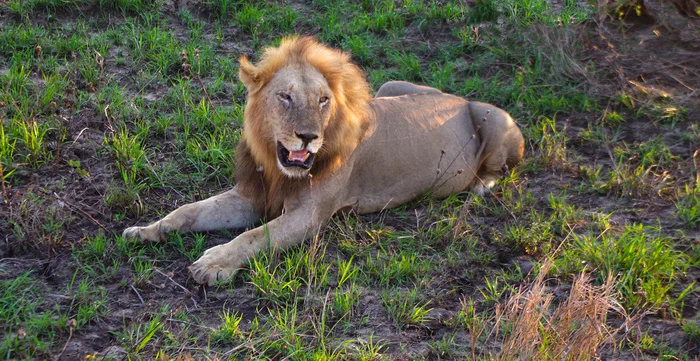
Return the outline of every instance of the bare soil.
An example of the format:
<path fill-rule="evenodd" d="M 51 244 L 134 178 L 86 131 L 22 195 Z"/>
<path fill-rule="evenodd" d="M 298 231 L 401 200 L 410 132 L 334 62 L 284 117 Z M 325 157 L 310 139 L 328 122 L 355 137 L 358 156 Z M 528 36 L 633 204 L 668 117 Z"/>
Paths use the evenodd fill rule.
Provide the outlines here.
<path fill-rule="evenodd" d="M 103 150 L 104 133 L 111 125 L 91 106 L 76 112 L 71 112 L 75 99 L 70 96 L 56 108 L 68 126 L 66 142 L 54 145 L 54 162 L 35 171 L 18 170 L 1 199 L 0 216 L 0 280 L 12 280 L 30 270 L 41 276 L 43 291 L 51 305 L 67 306 L 70 300 L 60 296 L 71 282 L 76 266 L 71 250 L 81 247 L 85 236 L 104 232 L 115 235 L 130 225 L 154 219 L 157 210 L 166 211 L 226 189 L 229 185 L 197 190 L 193 197 L 186 197 L 174 190 L 151 191 L 140 200 L 146 207 L 143 218 L 130 215 L 117 221 L 105 198 L 110 183 L 115 181 L 115 160 Z M 629 143 L 643 142 L 658 135 L 677 140 L 670 149 L 682 160 L 682 166 L 670 171 L 676 182 L 687 181 L 694 173 L 693 155 L 700 147 L 699 142 L 674 137 L 678 132 L 700 124 L 700 23 L 696 17 L 682 17 L 684 24 L 663 23 L 656 18 L 661 16 L 648 8 L 642 17 L 628 16 L 625 22 L 608 20 L 579 27 L 587 61 L 610 76 L 593 85 L 601 95 L 611 96 L 623 89 L 642 94 L 641 98 L 669 97 L 685 105 L 688 119 L 673 125 L 657 124 L 646 118 L 631 119 L 619 126 L 620 140 Z M 171 256 L 141 289 L 125 287 L 118 280 L 132 277 L 127 263 L 119 269 L 115 282 L 99 285 L 106 289 L 108 302 L 106 314 L 71 335 L 61 331 L 49 354 L 62 360 L 79 360 L 90 354 L 120 358 L 124 353 L 113 333 L 152 314 L 174 314 L 183 309 L 202 321 L 196 328 L 204 335 L 221 324 L 217 312 L 225 308 L 243 313 L 245 323 L 267 309 L 258 302 L 253 286 L 238 279 L 233 290 L 205 288 L 190 280 L 186 267 L 191 263 L 177 252 L 166 250 Z M 368 289 L 361 297 L 361 307 L 370 320 L 366 327 L 350 331 L 348 335 L 367 336 L 371 334 L 390 345 L 385 351 L 391 360 L 412 360 L 419 356 L 437 360 L 426 340 L 439 340 L 445 333 L 441 321 L 458 310 L 460 296 L 479 298 L 479 277 L 466 278 L 461 268 L 431 280 L 428 293 L 433 300 L 432 321 L 427 327 L 398 331 L 388 318 L 377 291 Z M 612 213 L 611 222 L 615 224 L 639 223 L 659 226 L 678 241 L 677 247 L 684 250 L 700 241 L 700 230 L 684 230 L 676 215 L 673 201 L 665 197 L 634 198 L 595 194 L 574 194 L 571 203 L 587 212 Z M 520 186 L 534 195 L 538 202 L 535 206 L 544 206 L 550 191 L 568 189 L 581 181 L 577 166 L 581 164 L 611 165 L 609 150 L 581 140 L 582 129 L 601 116 L 595 112 L 557 116 L 557 127 L 566 130 L 570 147 L 578 156 L 570 169 L 550 169 L 525 173 Z M 692 358 L 700 358 L 700 343 L 688 339 L 678 324 L 661 313 L 645 317 L 641 329 L 647 329 L 671 348 L 684 351 Z M 472 272 L 477 275 L 518 265 L 524 269 L 532 268 L 535 258 L 492 246 L 496 259 L 485 268 L 475 265 Z M 416 204 L 408 211 L 362 216 L 363 221 L 372 222 L 380 216 L 385 225 L 399 230 L 414 227 L 424 205 Z M 64 222 L 62 238 L 48 242 L 40 234 L 47 212 L 53 212 Z M 199 10 L 186 0 L 167 2 L 164 10 L 176 32 L 187 32 L 175 14 L 185 6 L 194 14 Z M 256 51 L 232 39 L 246 34 L 227 33 L 220 50 L 233 56 Z M 700 323 L 700 295 L 696 292 L 686 298 L 683 316 L 690 322 Z M 611 351 L 604 359 L 655 359 L 655 355 L 639 351 Z M 36 243 L 19 241 L 9 219 L 31 233 L 26 238 L 43 240 Z M 692 269 L 677 286 L 678 292 L 694 281 L 700 284 L 700 271 Z M 131 74 L 115 65 L 121 83 L 135 91 Z M 472 221 L 497 228 L 502 219 L 475 215 Z M 80 177 L 67 159 L 80 160 L 82 169 L 90 173 L 90 178 Z M 208 235 L 207 248 L 227 241 L 220 233 Z M 166 317 L 169 329 L 174 332 L 183 325 L 174 317 Z M 72 21 L 75 15 L 70 12 L 56 14 L 55 22 Z M 156 86 L 145 89 L 155 98 L 163 96 L 165 89 Z M 480 242 L 491 248 L 488 232 L 483 232 Z M 338 246 L 330 242 L 327 252 L 332 258 Z M 143 352 L 155 354 L 155 346 L 147 345 Z M 464 338 L 453 342 L 466 345 L 469 341 Z M 107 55 L 106 64 L 113 64 L 113 56 Z M 319 29 L 303 29 L 311 34 Z M 8 22 L 1 15 L 0 25 Z M 307 7 L 305 1 L 294 6 Z M 84 16 L 92 9 L 83 9 Z M 441 41 L 429 38 L 422 41 Z"/>

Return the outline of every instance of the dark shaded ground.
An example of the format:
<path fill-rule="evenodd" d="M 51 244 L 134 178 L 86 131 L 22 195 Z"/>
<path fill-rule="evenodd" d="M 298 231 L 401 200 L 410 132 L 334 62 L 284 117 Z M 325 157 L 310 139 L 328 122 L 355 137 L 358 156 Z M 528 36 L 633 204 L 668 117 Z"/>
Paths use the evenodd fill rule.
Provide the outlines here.
<path fill-rule="evenodd" d="M 194 184 L 187 197 L 176 188 L 151 191 L 139 200 L 145 206 L 142 219 L 130 213 L 125 217 L 118 216 L 105 202 L 106 192 L 115 178 L 114 157 L 104 152 L 103 137 L 110 124 L 95 108 L 86 107 L 75 113 L 71 110 L 76 99 L 69 94 L 56 110 L 65 121 L 68 141 L 50 146 L 55 154 L 52 164 L 33 170 L 18 169 L 1 200 L 0 219 L 0 280 L 11 280 L 31 270 L 41 278 L 42 292 L 51 302 L 65 308 L 72 300 L 60 297 L 75 272 L 75 259 L 71 256 L 73 247 L 80 248 L 86 234 L 118 234 L 127 226 L 155 219 L 157 210 L 167 211 L 228 188 L 227 183 L 201 190 Z M 700 38 L 697 18 L 683 17 L 682 23 L 656 21 L 660 13 L 668 13 L 665 3 L 653 3 L 640 18 L 629 16 L 624 23 L 609 20 L 581 27 L 580 39 L 586 48 L 583 62 L 610 76 L 594 81 L 583 78 L 598 95 L 614 97 L 621 89 L 636 94 L 637 101 L 651 104 L 660 97 L 669 98 L 687 109 L 686 120 L 671 124 L 656 124 L 641 115 L 615 127 L 618 142 L 641 143 L 658 134 L 670 141 L 670 149 L 680 160 L 665 174 L 678 183 L 691 183 L 698 170 L 693 155 L 700 147 Z M 130 266 L 125 263 L 117 271 L 113 282 L 100 283 L 107 294 L 107 313 L 70 336 L 66 330 L 61 330 L 47 355 L 65 360 L 78 360 L 96 351 L 104 356 L 111 350 L 118 360 L 122 350 L 115 335 L 131 324 L 155 314 L 165 315 L 167 327 L 173 334 L 188 325 L 175 315 L 182 310 L 200 322 L 191 333 L 206 341 L 209 330 L 220 326 L 219 311 L 226 307 L 242 312 L 245 324 L 266 309 L 258 302 L 253 286 L 238 278 L 233 289 L 204 288 L 193 283 L 185 270 L 191 261 L 171 249 L 165 249 L 167 261 L 159 263 L 157 273 L 139 288 L 124 286 L 133 282 Z M 535 257 L 490 244 L 488 228 L 480 230 L 480 244 L 495 255 L 494 261 L 485 266 L 474 266 L 471 278 L 465 278 L 463 269 L 450 270 L 441 278 L 433 278 L 427 288 L 433 301 L 432 321 L 425 327 L 398 331 L 388 319 L 377 290 L 367 290 L 360 301 L 371 322 L 363 328 L 352 330 L 348 335 L 367 336 L 371 334 L 387 343 L 387 356 L 392 359 L 409 360 L 421 356 L 438 359 L 425 341 L 439 339 L 445 334 L 441 321 L 454 314 L 462 296 L 479 297 L 481 275 L 517 264 L 522 268 L 532 267 Z M 685 250 L 700 242 L 700 230 L 686 229 L 676 214 L 673 198 L 668 194 L 613 197 L 613 190 L 602 194 L 572 192 L 570 203 L 588 212 L 612 213 L 611 223 L 659 225 L 678 241 L 677 249 Z M 611 149 L 583 140 L 582 132 L 601 114 L 590 112 L 557 116 L 557 128 L 565 130 L 569 147 L 576 155 L 566 166 L 534 171 L 525 171 L 518 186 L 534 195 L 536 201 L 533 207 L 546 207 L 546 195 L 553 191 L 574 188 L 583 179 L 578 166 L 593 164 L 611 168 Z M 664 340 L 669 348 L 685 352 L 690 359 L 700 356 L 698 340 L 689 340 L 678 324 L 662 315 L 646 316 L 641 325 L 653 336 Z M 408 210 L 360 217 L 368 224 L 379 220 L 390 229 L 412 229 L 427 206 L 415 203 Z M 182 0 L 166 3 L 164 10 L 177 32 L 187 32 L 176 14 L 186 7 L 194 14 L 204 16 L 198 5 Z M 257 51 L 233 40 L 247 35 L 226 28 L 227 34 L 220 51 L 237 54 Z M 683 316 L 690 322 L 700 323 L 700 294 L 694 292 L 686 298 Z M 58 239 L 47 239 L 42 232 L 48 213 L 62 224 L 63 235 Z M 503 217 L 474 213 L 472 220 L 477 224 L 490 224 L 490 229 L 498 229 Z M 655 359 L 655 354 L 624 351 L 624 356 L 614 353 L 605 359 Z M 700 283 L 700 270 L 692 268 L 676 287 L 678 292 L 694 281 Z M 115 76 L 127 85 L 135 75 L 115 64 Z M 211 234 L 207 235 L 207 247 L 226 241 L 231 235 Z M 20 242 L 12 231 L 16 224 L 27 231 L 26 238 L 41 242 Z M 90 178 L 81 177 L 67 159 L 80 160 L 82 168 L 90 171 Z M 145 89 L 154 98 L 163 97 L 165 89 L 156 85 Z M 76 15 L 71 12 L 58 12 L 54 21 L 72 21 Z M 440 43 L 440 31 L 419 41 Z M 326 254 L 335 258 L 338 245 L 331 242 Z M 143 354 L 154 354 L 158 345 L 147 345 Z M 696 134 L 694 140 L 679 136 L 680 131 Z M 229 93 L 214 99 L 214 103 L 226 103 Z M 300 32 L 312 34 L 319 29 L 301 27 Z M 305 10 L 309 5 L 304 2 L 292 5 Z M 7 15 L 1 15 L 0 24 L 8 23 Z M 533 144 L 528 150 L 530 156 L 537 152 Z M 467 344 L 465 338 L 453 340 L 459 344 Z M 83 17 L 95 10 L 85 7 Z M 45 21 L 38 15 L 32 22 Z M 525 118 L 517 120 L 527 127 Z M 36 73 L 31 79 L 41 79 Z"/>

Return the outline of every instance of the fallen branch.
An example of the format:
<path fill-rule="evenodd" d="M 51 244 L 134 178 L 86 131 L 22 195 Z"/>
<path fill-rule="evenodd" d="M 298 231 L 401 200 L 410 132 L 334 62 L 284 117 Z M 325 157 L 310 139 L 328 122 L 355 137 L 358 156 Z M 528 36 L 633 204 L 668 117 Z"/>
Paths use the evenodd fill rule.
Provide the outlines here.
<path fill-rule="evenodd" d="M 89 218 L 90 220 L 96 224 L 106 232 L 112 235 L 116 235 L 111 231 L 89 214 L 76 206 L 72 204 L 64 199 L 63 199 L 54 192 L 53 195 L 56 199 L 62 202 L 68 206 L 71 210 L 81 214 L 82 215 Z"/>

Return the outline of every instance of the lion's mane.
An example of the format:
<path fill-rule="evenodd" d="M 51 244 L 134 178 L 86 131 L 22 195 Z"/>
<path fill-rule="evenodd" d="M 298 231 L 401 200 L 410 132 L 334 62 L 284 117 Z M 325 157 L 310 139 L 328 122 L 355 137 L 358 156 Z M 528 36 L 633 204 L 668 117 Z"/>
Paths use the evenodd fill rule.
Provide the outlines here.
<path fill-rule="evenodd" d="M 266 86 L 276 72 L 286 66 L 309 65 L 317 69 L 326 78 L 334 98 L 330 110 L 330 121 L 324 131 L 324 142 L 317 155 L 311 170 L 314 182 L 330 175 L 341 166 L 358 145 L 368 125 L 367 104 L 371 97 L 364 72 L 350 61 L 350 55 L 321 45 L 314 37 L 284 38 L 278 48 L 267 48 L 257 63 L 253 64 L 244 56 L 240 58 L 240 79 L 248 88 L 247 104 L 245 109 L 243 134 L 237 149 L 236 180 L 243 193 L 252 195 L 258 211 L 270 219 L 280 215 L 284 206 L 284 200 L 310 184 L 310 179 L 292 179 L 286 176 L 278 169 L 276 147 L 270 123 L 278 120 L 267 117 L 263 102 L 259 100 L 266 91 Z"/>

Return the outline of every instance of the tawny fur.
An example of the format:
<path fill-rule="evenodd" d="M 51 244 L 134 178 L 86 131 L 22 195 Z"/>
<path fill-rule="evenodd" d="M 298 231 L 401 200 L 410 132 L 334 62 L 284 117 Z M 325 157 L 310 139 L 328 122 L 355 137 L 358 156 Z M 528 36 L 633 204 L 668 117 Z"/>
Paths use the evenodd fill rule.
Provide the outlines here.
<path fill-rule="evenodd" d="M 293 38 L 284 39 L 278 48 L 267 48 L 255 66 L 245 56 L 240 59 L 239 77 L 249 90 L 244 117 L 243 141 L 238 147 L 238 163 L 248 167 L 239 167 L 236 172 L 237 182 L 248 193 L 265 193 L 266 197 L 257 203 L 255 208 L 264 213 L 269 220 L 280 215 L 285 198 L 295 194 L 309 182 L 303 180 L 286 178 L 279 170 L 276 164 L 276 148 L 274 143 L 268 142 L 271 138 L 269 121 L 276 121 L 267 117 L 262 102 L 258 101 L 260 94 L 275 73 L 282 67 L 309 64 L 321 72 L 326 79 L 335 97 L 331 110 L 331 119 L 324 133 L 324 146 L 319 153 L 311 171 L 315 181 L 319 181 L 339 168 L 360 142 L 368 123 L 366 105 L 371 97 L 368 84 L 363 73 L 355 64 L 351 63 L 349 55 L 323 46 L 311 37 L 304 37 L 299 39 Z M 250 160 L 246 157 L 253 157 L 255 168 L 250 167 Z M 263 178 L 257 172 L 262 167 Z"/>
<path fill-rule="evenodd" d="M 319 232 L 337 211 L 353 208 L 358 213 L 375 212 L 412 201 L 428 193 L 442 198 L 469 188 L 482 195 L 501 177 L 505 168 L 515 166 L 523 156 L 524 142 L 521 132 L 507 112 L 492 105 L 469 101 L 434 89 L 405 82 L 389 82 L 381 87 L 375 98 L 371 98 L 364 73 L 350 61 L 349 55 L 323 46 L 312 38 L 284 39 L 279 47 L 267 49 L 256 65 L 241 57 L 240 78 L 249 91 L 245 112 L 243 137 L 237 147 L 236 186 L 231 190 L 205 200 L 180 207 L 162 219 L 144 227 L 128 227 L 123 236 L 152 242 L 164 239 L 169 232 L 209 231 L 227 228 L 245 228 L 264 220 L 265 225 L 244 232 L 230 242 L 209 249 L 189 268 L 196 282 L 213 284 L 229 278 L 258 252 L 269 248 L 286 249 Z M 288 150 L 317 152 L 310 169 L 282 164 L 277 152 L 277 143 Z M 311 141 L 303 143 L 298 131 L 305 132 L 310 129 L 318 136 Z"/>

